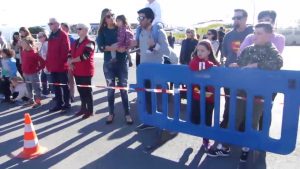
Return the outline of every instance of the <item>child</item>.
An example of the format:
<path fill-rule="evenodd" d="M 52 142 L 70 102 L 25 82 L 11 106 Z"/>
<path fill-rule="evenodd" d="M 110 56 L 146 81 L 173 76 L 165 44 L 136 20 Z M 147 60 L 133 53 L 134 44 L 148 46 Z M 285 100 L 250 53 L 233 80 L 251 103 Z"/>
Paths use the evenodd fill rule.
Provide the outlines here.
<path fill-rule="evenodd" d="M 22 69 L 24 77 L 26 82 L 26 86 L 29 94 L 29 98 L 30 100 L 23 106 L 32 106 L 32 108 L 36 108 L 40 106 L 41 106 L 41 102 L 40 98 L 41 98 L 40 78 L 39 73 L 45 66 L 45 62 L 44 60 L 33 48 L 34 39 L 30 37 L 25 37 L 27 38 L 22 39 L 21 44 L 23 50 L 21 55 L 22 59 Z M 35 94 L 35 98 L 34 98 L 32 93 L 32 89 L 34 90 Z"/>
<path fill-rule="evenodd" d="M 283 61 L 281 56 L 277 49 L 272 45 L 271 40 L 273 33 L 273 26 L 269 23 L 260 23 L 255 26 L 254 41 L 254 45 L 245 48 L 238 59 L 237 63 L 233 63 L 228 66 L 231 67 L 254 68 L 268 70 L 279 70 L 283 65 Z M 246 106 L 246 101 L 238 99 L 236 105 L 237 103 L 236 118 L 236 126 L 240 132 L 244 131 L 245 126 Z M 262 115 L 263 109 L 263 104 L 255 102 L 253 109 L 253 115 L 252 126 L 257 129 L 259 124 L 259 120 Z M 214 157 L 220 156 L 225 153 L 227 157 L 230 151 L 229 147 L 219 144 L 215 150 L 210 150 L 208 154 L 209 156 Z M 243 147 L 240 159 L 241 162 L 246 162 L 247 158 L 248 158 L 249 148 Z M 246 93 L 238 90 L 238 96 L 242 97 L 246 97 Z"/>
<path fill-rule="evenodd" d="M 205 69 L 208 69 L 214 66 L 219 66 L 219 64 L 214 55 L 214 53 L 211 45 L 209 41 L 205 40 L 199 42 L 193 54 L 193 58 L 190 63 L 189 66 L 190 67 L 192 71 L 201 71 Z M 197 124 L 201 123 L 200 122 L 200 90 L 199 86 L 195 85 L 193 85 L 193 92 L 192 111 L 192 115 L 191 119 L 192 123 Z M 214 98 L 213 94 L 214 92 L 214 88 L 209 86 L 205 89 L 206 95 L 206 114 L 205 125 L 210 126 L 211 126 L 212 122 L 212 115 L 214 107 Z M 204 138 L 203 139 L 203 144 L 202 146 L 206 149 L 204 150 L 208 150 L 210 146 L 209 141 L 208 139 Z"/>
<path fill-rule="evenodd" d="M 118 34 L 117 39 L 118 41 L 115 45 L 118 47 L 128 49 L 130 48 L 130 45 L 133 40 L 133 32 L 132 32 L 125 16 L 124 15 L 120 15 L 118 16 L 117 16 L 116 20 L 118 28 Z M 111 52 L 112 58 L 112 62 L 115 62 L 116 60 L 116 52 L 114 51 Z M 133 65 L 131 58 L 131 56 L 128 51 L 127 54 L 128 54 L 129 66 L 132 67 Z"/>
<path fill-rule="evenodd" d="M 17 73 L 16 61 L 14 57 L 15 54 L 13 50 L 9 49 L 3 49 L 1 53 L 1 57 L 2 57 L 1 61 L 2 67 L 2 71 L 1 88 L 3 95 L 4 93 L 5 99 L 1 102 L 11 102 L 10 82 L 10 78 L 16 77 Z"/>
<path fill-rule="evenodd" d="M 26 83 L 24 82 L 23 78 L 22 78 L 18 76 L 11 78 L 11 90 L 13 97 L 13 101 L 28 101 L 29 99 L 29 94 L 26 87 Z"/>

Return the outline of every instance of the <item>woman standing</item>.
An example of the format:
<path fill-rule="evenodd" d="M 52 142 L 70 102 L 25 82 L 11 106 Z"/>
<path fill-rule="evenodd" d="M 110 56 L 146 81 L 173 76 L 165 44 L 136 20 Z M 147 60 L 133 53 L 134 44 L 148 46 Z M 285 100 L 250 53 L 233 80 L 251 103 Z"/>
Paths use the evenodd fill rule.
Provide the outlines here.
<path fill-rule="evenodd" d="M 69 67 L 73 74 L 77 85 L 82 85 L 84 86 L 77 86 L 81 101 L 81 107 L 80 111 L 75 116 L 79 116 L 83 115 L 82 119 L 86 119 L 93 115 L 93 95 L 91 87 L 86 87 L 85 85 L 91 85 L 92 78 L 94 75 L 94 57 L 95 43 L 88 38 L 88 33 L 89 29 L 88 25 L 84 24 L 77 24 L 77 31 L 79 38 L 72 44 L 71 49 L 71 58 L 69 58 L 68 63 Z"/>
<path fill-rule="evenodd" d="M 20 38 L 19 36 L 19 32 L 15 32 L 13 35 L 13 41 L 11 45 L 11 48 L 14 50 L 15 54 L 16 63 L 17 69 L 20 75 L 23 76 L 23 74 L 21 64 L 20 48 L 20 47 L 18 43 L 19 43 Z"/>
<path fill-rule="evenodd" d="M 114 19 L 114 15 L 110 9 L 103 9 L 101 17 L 100 26 L 97 39 L 97 43 L 101 52 L 104 52 L 104 59 L 103 70 L 104 74 L 107 84 L 107 86 L 111 87 L 115 87 L 116 83 L 116 78 L 118 78 L 117 86 L 122 87 L 127 87 L 128 73 L 128 59 L 127 54 L 125 48 L 116 47 L 115 43 L 117 43 L 117 35 L 118 29 Z M 115 89 L 108 89 L 108 97 L 109 115 L 106 121 L 107 124 L 112 124 L 115 114 L 114 113 Z M 130 125 L 133 121 L 130 115 L 129 108 L 128 94 L 126 90 L 120 90 L 125 116 L 126 123 Z M 111 51 L 116 51 L 116 62 L 109 62 L 112 58 Z"/>
<path fill-rule="evenodd" d="M 45 68 L 44 68 L 41 73 L 42 90 L 42 94 L 45 95 L 49 95 L 47 94 L 53 93 L 52 85 L 47 84 L 50 83 L 52 83 L 51 76 L 50 72 Z M 48 47 L 48 37 L 45 32 L 39 32 L 38 35 L 38 39 L 41 44 L 41 46 L 39 50 L 39 54 L 46 62 Z"/>
<path fill-rule="evenodd" d="M 194 29 L 187 29 L 186 31 L 186 35 L 187 37 L 184 41 L 183 39 L 181 48 L 180 57 L 180 64 L 183 64 L 188 65 L 191 59 L 191 56 L 196 47 L 198 43 L 198 41 L 196 37 L 196 33 Z"/>
<path fill-rule="evenodd" d="M 214 29 L 209 29 L 207 33 L 207 37 L 208 39 L 211 43 L 214 55 L 214 56 L 218 56 L 216 54 L 219 47 L 218 34 L 218 32 Z"/>

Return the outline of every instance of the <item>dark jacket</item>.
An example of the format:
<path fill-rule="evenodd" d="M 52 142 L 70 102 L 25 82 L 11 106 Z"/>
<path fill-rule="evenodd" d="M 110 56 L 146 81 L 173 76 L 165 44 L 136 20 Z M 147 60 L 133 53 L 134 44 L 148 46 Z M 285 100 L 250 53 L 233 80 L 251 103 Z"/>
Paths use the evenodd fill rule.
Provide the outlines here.
<path fill-rule="evenodd" d="M 184 64 L 188 65 L 190 61 L 192 56 L 191 56 L 196 47 L 198 43 L 199 42 L 195 39 L 186 39 L 182 41 L 182 43 L 180 55 L 180 64 Z"/>

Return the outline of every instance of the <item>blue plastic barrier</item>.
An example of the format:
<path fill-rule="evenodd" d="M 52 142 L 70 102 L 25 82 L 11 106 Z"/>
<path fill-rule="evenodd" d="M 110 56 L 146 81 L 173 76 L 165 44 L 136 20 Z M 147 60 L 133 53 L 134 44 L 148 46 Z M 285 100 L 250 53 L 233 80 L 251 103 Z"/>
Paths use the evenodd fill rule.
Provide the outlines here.
<path fill-rule="evenodd" d="M 266 71 L 254 69 L 220 68 L 220 67 L 198 72 L 192 72 L 187 66 L 171 65 L 149 64 L 141 64 L 137 71 L 137 84 L 130 87 L 145 88 L 144 84 L 145 80 L 151 80 L 151 89 L 155 89 L 158 85 L 167 90 L 169 82 L 173 82 L 176 89 L 180 88 L 181 83 L 187 85 L 187 110 L 184 114 L 185 118 L 181 118 L 180 107 L 180 93 L 176 91 L 174 95 L 173 114 L 171 118 L 168 113 L 169 102 L 167 98 L 171 96 L 167 93 L 162 94 L 162 112 L 157 112 L 157 93 L 151 92 L 152 106 L 152 113 L 151 114 L 146 111 L 146 105 L 145 92 L 138 92 L 138 109 L 141 122 L 167 130 L 180 132 L 216 140 L 220 142 L 248 147 L 253 149 L 271 152 L 279 154 L 289 154 L 295 149 L 297 134 L 299 115 L 300 91 L 300 72 L 292 71 Z M 202 87 L 211 86 L 215 87 L 215 94 L 214 125 L 211 127 L 204 124 L 205 115 L 204 111 L 205 101 L 205 92 L 201 92 L 201 123 L 197 125 L 190 122 L 190 118 L 191 114 L 192 84 L 198 84 Z M 283 111 L 281 135 L 280 139 L 275 139 L 270 137 L 269 133 L 271 121 L 272 105 L 272 93 L 280 93 L 284 94 L 284 106 Z M 236 104 L 236 91 L 241 89 L 247 92 L 247 104 L 245 132 L 239 132 L 235 126 L 235 120 Z M 220 120 L 220 89 L 224 87 L 230 88 L 231 92 L 230 97 L 230 108 L 228 129 L 220 128 L 219 122 Z M 260 132 L 252 128 L 252 109 L 253 101 L 254 96 L 261 96 L 264 98 L 263 128 Z"/>

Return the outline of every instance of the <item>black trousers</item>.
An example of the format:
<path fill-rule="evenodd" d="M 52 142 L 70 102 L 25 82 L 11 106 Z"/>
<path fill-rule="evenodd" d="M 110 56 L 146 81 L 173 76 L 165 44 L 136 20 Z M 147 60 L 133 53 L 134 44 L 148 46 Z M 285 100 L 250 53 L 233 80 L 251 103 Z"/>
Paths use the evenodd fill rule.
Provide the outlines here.
<path fill-rule="evenodd" d="M 1 81 L 0 82 L 1 94 L 2 92 L 5 97 L 6 102 L 7 101 L 10 100 L 10 97 L 12 93 L 11 94 L 10 85 L 10 81 L 8 77 L 2 77 L 2 79 L 0 78 Z"/>
<path fill-rule="evenodd" d="M 19 73 L 23 78 L 22 65 L 20 61 L 20 59 L 16 58 L 16 66 Z"/>
<path fill-rule="evenodd" d="M 59 107 L 66 106 L 70 106 L 70 93 L 68 85 L 68 76 L 67 72 L 58 72 L 60 73 L 54 72 L 56 73 L 51 73 L 51 78 L 52 76 L 53 83 L 60 83 L 65 84 L 67 85 L 54 85 L 54 88 L 57 105 L 55 106 Z"/>
<path fill-rule="evenodd" d="M 81 111 L 88 111 L 89 113 L 93 113 L 93 97 L 92 88 L 90 87 L 81 87 L 77 86 L 78 91 L 80 96 L 81 102 Z M 77 85 L 91 85 L 91 81 L 92 77 L 79 76 L 75 76 L 75 80 Z"/>
<path fill-rule="evenodd" d="M 195 124 L 200 124 L 201 119 L 200 112 L 200 101 L 198 101 L 194 99 L 192 101 L 192 109 L 191 122 Z M 210 126 L 212 125 L 212 116 L 214 108 L 214 103 L 206 103 L 205 108 L 206 108 L 205 111 L 206 115 L 205 113 L 205 125 Z"/>

